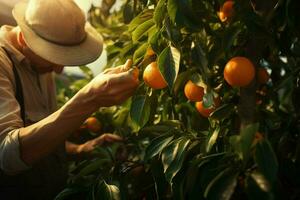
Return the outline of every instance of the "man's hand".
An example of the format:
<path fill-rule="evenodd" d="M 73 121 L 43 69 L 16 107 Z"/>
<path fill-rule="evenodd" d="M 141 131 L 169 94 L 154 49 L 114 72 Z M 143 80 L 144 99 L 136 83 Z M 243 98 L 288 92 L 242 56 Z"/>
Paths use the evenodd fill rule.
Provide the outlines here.
<path fill-rule="evenodd" d="M 106 144 L 117 142 L 122 142 L 123 140 L 123 138 L 117 135 L 106 133 L 94 139 L 88 141 L 83 144 L 79 145 L 78 148 L 77 152 L 80 153 L 87 153 L 91 152 L 98 146 L 100 146 Z"/>
<path fill-rule="evenodd" d="M 123 65 L 118 67 L 105 70 L 105 71 L 97 76 L 87 85 L 88 89 L 88 93 L 94 101 L 98 106 L 108 106 L 117 105 L 123 102 L 132 95 L 139 84 L 139 81 L 136 73 L 137 69 L 131 68 L 132 62 L 131 60 L 127 60 L 127 62 Z"/>

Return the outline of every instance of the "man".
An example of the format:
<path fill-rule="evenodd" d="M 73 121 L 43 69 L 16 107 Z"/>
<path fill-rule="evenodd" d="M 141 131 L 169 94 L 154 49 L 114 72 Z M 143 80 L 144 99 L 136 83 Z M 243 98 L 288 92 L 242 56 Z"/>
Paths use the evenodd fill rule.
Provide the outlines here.
<path fill-rule="evenodd" d="M 56 111 L 55 94 L 55 88 L 52 71 L 60 71 L 64 65 L 73 66 L 86 64 L 95 60 L 102 52 L 102 40 L 96 31 L 86 23 L 84 14 L 72 0 L 30 0 L 26 2 L 22 2 L 16 5 L 13 11 L 13 15 L 18 24 L 18 27 L 2 26 L 0 32 L 0 199 L 52 199 L 64 186 L 66 179 L 65 146 L 68 153 L 74 153 L 87 152 L 106 141 L 120 141 L 119 137 L 109 134 L 100 137 L 81 145 L 77 145 L 69 143 L 65 144 L 66 139 L 83 123 L 85 119 L 102 106 L 108 106 L 119 104 L 131 96 L 138 85 L 138 79 L 130 69 L 130 60 L 123 66 L 107 70 L 96 77 L 76 94 L 72 99 L 61 108 Z"/>

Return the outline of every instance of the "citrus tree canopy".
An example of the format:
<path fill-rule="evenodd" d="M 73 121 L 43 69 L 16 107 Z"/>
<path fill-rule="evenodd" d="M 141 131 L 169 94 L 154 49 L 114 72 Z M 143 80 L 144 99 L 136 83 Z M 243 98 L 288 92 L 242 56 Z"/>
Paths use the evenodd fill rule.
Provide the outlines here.
<path fill-rule="evenodd" d="M 300 60 L 300 4 L 295 0 L 237 0 L 233 1 L 215 0 L 126 0 L 118 10 L 111 10 L 116 1 L 112 0 L 104 0 L 101 7 L 92 7 L 88 18 L 105 39 L 108 56 L 107 67 L 113 67 L 124 63 L 130 58 L 138 69 L 141 83 L 135 95 L 122 105 L 108 108 L 101 108 L 94 115 L 101 123 L 101 132 L 113 132 L 126 138 L 124 143 L 100 147 L 95 152 L 95 157 L 71 164 L 69 186 L 58 195 L 56 199 L 138 199 L 210 199 L 214 200 L 245 199 L 300 199 L 300 141 L 299 137 L 300 125 L 300 90 L 299 86 Z M 74 81 L 70 87 L 59 89 L 59 99 L 62 104 L 92 78 L 87 67 L 81 68 L 87 75 L 87 79 Z M 75 140 L 83 140 L 96 134 L 84 128 Z"/>

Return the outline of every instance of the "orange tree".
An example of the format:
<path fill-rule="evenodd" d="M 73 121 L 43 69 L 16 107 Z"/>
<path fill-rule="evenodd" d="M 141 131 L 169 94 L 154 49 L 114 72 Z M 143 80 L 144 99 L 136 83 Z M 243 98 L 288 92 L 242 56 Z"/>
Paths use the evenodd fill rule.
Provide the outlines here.
<path fill-rule="evenodd" d="M 300 199 L 300 171 L 299 108 L 300 90 L 299 85 L 300 55 L 299 4 L 294 0 L 239 0 L 227 2 L 221 0 L 127 0 L 117 12 L 111 10 L 116 1 L 104 0 L 101 7 L 91 8 L 89 20 L 102 34 L 106 43 L 108 67 L 116 66 L 125 62 L 129 58 L 133 59 L 134 65 L 138 67 L 141 84 L 133 97 L 122 105 L 109 108 L 102 108 L 93 115 L 101 121 L 103 131 L 110 131 L 125 137 L 125 143 L 101 147 L 96 150 L 93 158 L 71 163 L 69 186 L 58 195 L 56 199 L 215 199 Z M 61 90 L 59 94 L 64 100 L 70 96 L 91 78 L 88 68 L 82 67 L 88 78 L 74 82 L 70 88 Z"/>

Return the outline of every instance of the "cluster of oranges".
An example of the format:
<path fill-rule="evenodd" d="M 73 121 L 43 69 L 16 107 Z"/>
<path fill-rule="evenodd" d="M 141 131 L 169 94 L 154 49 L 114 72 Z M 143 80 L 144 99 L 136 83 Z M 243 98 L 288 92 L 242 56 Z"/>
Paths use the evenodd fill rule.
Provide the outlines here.
<path fill-rule="evenodd" d="M 194 83 L 190 80 L 186 83 L 186 84 L 184 88 L 184 93 L 187 98 L 188 99 L 193 102 L 197 102 L 195 104 L 196 108 L 201 115 L 205 117 L 209 117 L 212 112 L 220 105 L 220 100 L 219 98 L 215 98 L 214 101 L 214 105 L 209 108 L 206 108 L 204 105 L 203 100 L 204 92 L 204 88 Z"/>
<path fill-rule="evenodd" d="M 223 74 L 225 80 L 230 86 L 235 87 L 244 87 L 250 84 L 255 78 L 255 74 L 257 73 L 257 82 L 260 84 L 264 84 L 268 82 L 269 78 L 269 75 L 265 68 L 259 68 L 256 73 L 255 67 L 249 59 L 245 57 L 235 57 L 230 59 L 225 66 Z M 204 107 L 203 98 L 205 92 L 203 87 L 197 85 L 190 80 L 186 84 L 184 88 L 184 93 L 187 98 L 191 101 L 195 103 L 196 108 L 201 115 L 205 117 L 209 117 L 212 112 L 220 105 L 220 98 L 218 97 L 214 99 L 214 105 L 209 108 Z M 148 65 L 145 69 L 143 73 L 143 77 L 145 84 L 154 89 L 162 89 L 168 86 L 166 81 L 160 71 L 156 60 Z M 228 0 L 222 5 L 218 14 L 219 17 L 222 22 L 229 21 L 232 19 L 235 13 L 234 8 L 234 0 Z M 146 56 L 152 56 L 156 54 L 151 48 L 147 48 Z"/>
<path fill-rule="evenodd" d="M 228 61 L 224 69 L 224 78 L 229 85 L 236 87 L 244 87 L 248 85 L 252 82 L 255 77 L 255 68 L 251 61 L 248 58 L 244 57 L 234 57 Z M 264 68 L 259 68 L 257 72 L 257 80 L 259 84 L 263 84 L 267 83 L 269 79 L 269 75 L 266 69 Z"/>
<path fill-rule="evenodd" d="M 230 85 L 234 87 L 244 87 L 248 85 L 252 82 L 255 77 L 255 67 L 249 59 L 245 57 L 234 57 L 228 61 L 224 69 L 223 75 L 226 82 Z M 207 108 L 203 105 L 204 88 L 196 84 L 189 80 L 186 84 L 184 88 L 184 93 L 187 98 L 188 99 L 193 102 L 196 102 L 195 106 L 198 111 L 201 115 L 205 117 L 209 117 L 212 112 L 220 105 L 220 98 L 214 98 L 214 106 Z M 143 75 L 144 82 L 150 87 L 154 89 L 162 89 L 167 87 L 167 83 L 161 73 L 158 67 L 157 62 L 151 62 L 145 69 Z M 264 84 L 268 82 L 269 76 L 268 72 L 263 68 L 259 68 L 257 72 L 257 80 L 259 84 Z"/>

